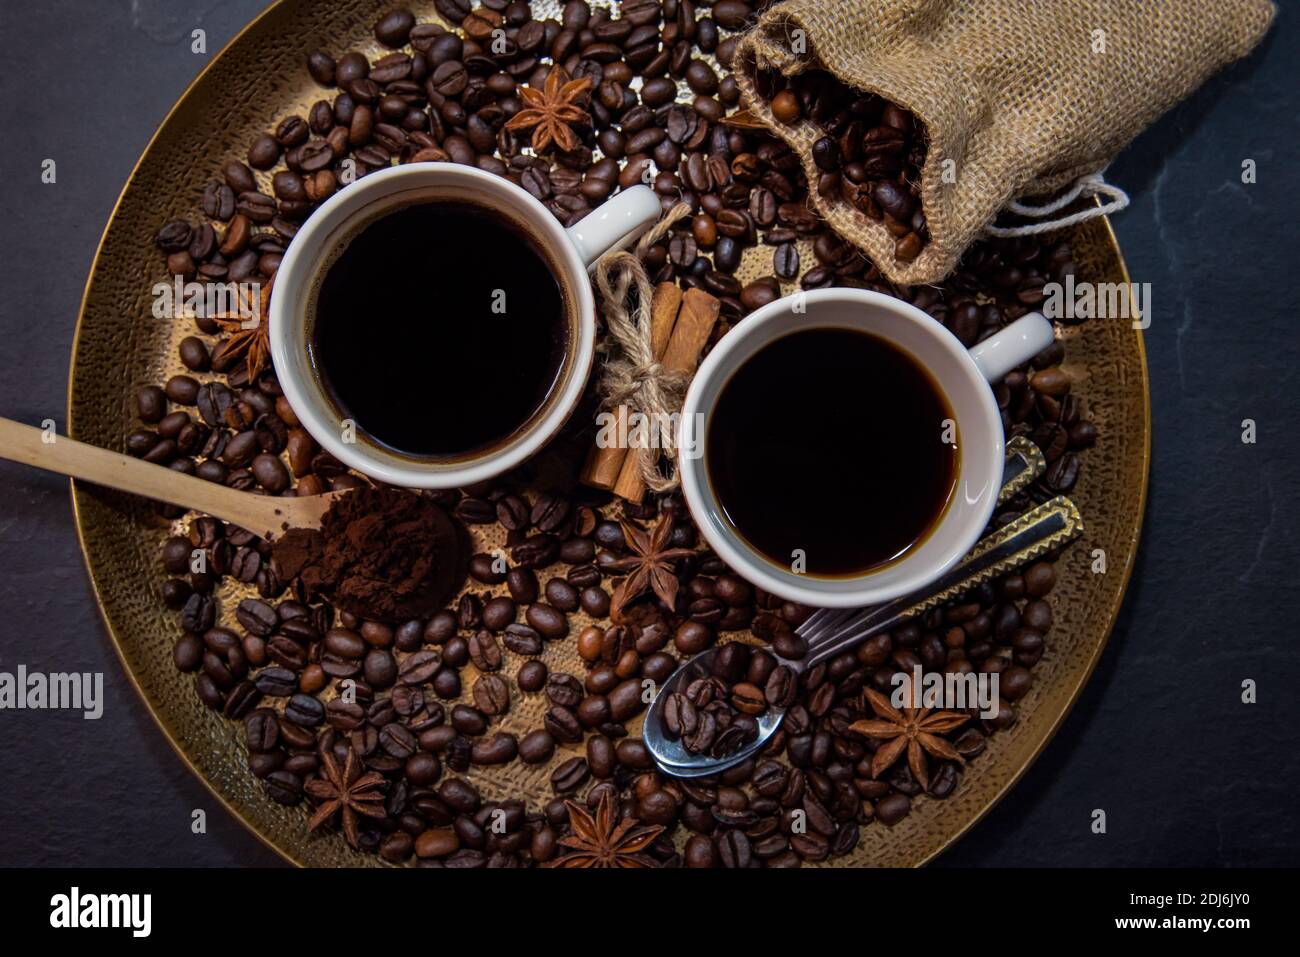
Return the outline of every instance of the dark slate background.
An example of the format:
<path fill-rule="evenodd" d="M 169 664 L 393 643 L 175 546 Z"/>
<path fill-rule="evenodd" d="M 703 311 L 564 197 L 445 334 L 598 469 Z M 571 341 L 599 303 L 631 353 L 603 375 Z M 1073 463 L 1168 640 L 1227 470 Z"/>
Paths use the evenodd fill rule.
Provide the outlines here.
<path fill-rule="evenodd" d="M 1295 66 L 1300 54 L 1293 9 L 1283 11 L 1261 50 L 1217 78 L 1145 134 L 1113 164 L 1109 178 L 1131 192 L 1134 204 L 1114 220 L 1134 280 L 1152 283 L 1153 321 L 1147 335 L 1154 417 L 1151 487 L 1142 547 L 1123 613 L 1093 679 L 1054 741 L 1009 796 L 940 861 L 940 865 L 1259 865 L 1300 863 L 1296 623 L 1300 616 L 1297 532 L 1297 318 L 1295 219 L 1300 210 Z M 38 4 L 4 3 L 0 24 L 6 63 L 0 74 L 0 277 L 0 414 L 30 422 L 64 420 L 67 368 L 77 307 L 96 245 L 121 186 L 153 130 L 209 57 L 263 7 L 263 0 L 45 0 Z M 79 553 L 65 480 L 0 462 L 0 669 L 104 671 L 107 713 L 99 722 L 60 712 L 0 712 L 0 864 L 150 865 L 276 865 L 280 859 L 226 814 L 179 761 L 128 685 L 98 617 Z M 209 833 L 195 837 L 188 826 L 192 808 L 209 809 Z M 57 185 L 41 185 L 40 164 L 48 156 L 58 161 Z M 190 29 L 207 30 L 209 55 L 190 53 Z M 1244 678 L 1259 682 L 1259 704 L 1239 703 Z M 1090 833 L 1092 809 L 1107 811 L 1109 834 Z M 1241 421 L 1258 422 L 1258 444 L 1241 443 Z M 1258 164 L 1256 184 L 1240 182 L 1245 158 Z"/>

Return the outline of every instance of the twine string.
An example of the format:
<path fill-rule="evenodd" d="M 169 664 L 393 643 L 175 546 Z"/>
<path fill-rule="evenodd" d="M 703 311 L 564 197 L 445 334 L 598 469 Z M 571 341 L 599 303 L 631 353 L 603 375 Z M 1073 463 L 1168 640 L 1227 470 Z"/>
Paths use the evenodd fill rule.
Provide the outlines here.
<path fill-rule="evenodd" d="M 998 237 L 1015 237 L 1041 234 L 1070 226 L 1124 209 L 1129 205 L 1130 199 L 1123 189 L 1105 181 L 1103 170 L 1080 177 L 1057 199 L 1038 205 L 1013 200 L 1007 203 L 1006 210 L 1022 217 L 1040 220 L 1062 210 L 1079 198 L 1106 197 L 1106 201 L 1072 214 L 1024 225 L 1008 227 L 985 226 L 984 233 Z"/>
<path fill-rule="evenodd" d="M 654 357 L 652 341 L 653 289 L 642 259 L 649 249 L 664 239 L 677 221 L 690 212 L 688 204 L 678 203 L 639 239 L 634 251 L 620 250 L 608 252 L 595 263 L 593 279 L 602 301 L 608 334 L 617 351 L 607 358 L 600 384 L 606 410 L 625 405 L 658 430 L 657 440 L 631 452 L 638 455 L 642 478 L 649 489 L 659 492 L 674 488 L 679 483 L 674 465 L 677 453 L 673 428 L 659 428 L 679 411 L 690 376 L 667 369 Z"/>

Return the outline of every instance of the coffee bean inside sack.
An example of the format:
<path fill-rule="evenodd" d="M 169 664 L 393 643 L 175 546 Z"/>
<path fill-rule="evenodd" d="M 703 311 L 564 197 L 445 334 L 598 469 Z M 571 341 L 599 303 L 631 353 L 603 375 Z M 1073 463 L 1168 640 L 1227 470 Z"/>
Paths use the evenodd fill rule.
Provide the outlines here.
<path fill-rule="evenodd" d="M 948 799 L 992 736 L 1011 726 L 1050 646 L 1054 554 L 798 674 L 784 664 L 808 653 L 796 629 L 813 610 L 753 588 L 704 546 L 679 493 L 651 494 L 636 504 L 576 483 L 595 428 L 579 414 L 537 462 L 498 480 L 455 491 L 398 493 L 375 485 L 318 447 L 286 401 L 269 358 L 264 326 L 246 330 L 231 316 L 186 318 L 172 378 L 136 388 L 130 454 L 230 487 L 279 496 L 348 491 L 346 529 L 369 535 L 360 549 L 330 551 L 331 532 L 266 541 L 212 517 L 156 506 L 172 527 L 159 543 L 159 597 L 181 624 L 172 657 L 204 705 L 241 726 L 250 769 L 272 802 L 302 809 L 302 828 L 390 862 L 450 867 L 569 865 L 780 867 L 846 859 L 866 828 L 892 828 L 918 803 Z M 749 313 L 786 292 L 834 286 L 872 289 L 913 303 L 969 346 L 1039 305 L 1045 286 L 1074 272 L 1069 243 L 1040 237 L 980 242 L 942 284 L 898 287 L 811 212 L 809 190 L 837 189 L 896 233 L 898 257 L 914 256 L 928 237 L 913 175 L 925 152 L 924 132 L 897 106 L 838 90 L 813 73 L 774 93 L 774 109 L 819 123 L 818 182 L 809 184 L 796 155 L 745 117 L 730 66 L 737 36 L 766 5 L 630 0 L 606 9 L 574 0 L 543 21 L 526 2 L 436 0 L 436 21 L 396 8 L 374 23 L 375 51 L 304 50 L 303 75 L 318 87 L 315 103 L 298 114 L 278 115 L 207 183 L 194 183 L 194 210 L 158 228 L 158 267 L 189 282 L 256 282 L 268 302 L 284 251 L 307 216 L 355 178 L 404 162 L 458 162 L 512 180 L 569 226 L 620 190 L 648 181 L 666 209 L 685 201 L 691 212 L 642 257 L 650 278 L 716 296 L 722 311 L 706 349 Z M 1056 344 L 994 388 L 1005 432 L 1034 440 L 1049 461 L 1047 475 L 1000 509 L 1000 521 L 1073 486 L 1098 435 Z M 1002 696 L 993 719 L 972 711 L 919 761 L 878 759 L 896 738 L 863 736 L 851 724 L 892 721 L 873 701 L 918 666 L 928 673 L 998 673 Z M 666 710 L 670 729 L 692 753 L 725 756 L 753 740 L 768 708 L 787 708 L 784 722 L 763 751 L 713 779 L 677 780 L 656 770 L 638 730 L 649 699 L 685 657 L 722 644 L 714 672 L 681 690 Z M 402 521 L 415 521 L 427 546 L 387 566 Z M 491 402 L 486 386 L 464 401 Z"/>

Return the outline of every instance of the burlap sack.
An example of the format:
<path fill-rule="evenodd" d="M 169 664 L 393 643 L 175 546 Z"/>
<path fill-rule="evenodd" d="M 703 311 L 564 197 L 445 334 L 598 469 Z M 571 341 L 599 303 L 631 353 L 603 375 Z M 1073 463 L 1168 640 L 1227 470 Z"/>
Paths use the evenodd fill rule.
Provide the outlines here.
<path fill-rule="evenodd" d="M 806 120 L 788 127 L 776 121 L 755 87 L 755 69 L 768 67 L 788 76 L 810 69 L 825 69 L 853 88 L 871 92 L 912 111 L 927 127 L 929 145 L 921 176 L 921 197 L 931 239 L 920 256 L 910 263 L 894 260 L 894 241 L 883 224 L 871 220 L 836 195 L 824 199 L 811 190 L 814 204 L 837 232 L 860 247 L 892 281 L 911 284 L 939 281 L 953 269 L 961 255 L 1013 198 L 1054 193 L 1099 170 L 1141 130 L 1223 66 L 1245 55 L 1266 32 L 1276 9 L 1269 0 L 787 0 L 767 10 L 738 44 L 733 65 L 744 100 L 753 112 L 800 155 L 811 182 L 817 181 L 810 148 L 821 133 Z"/>

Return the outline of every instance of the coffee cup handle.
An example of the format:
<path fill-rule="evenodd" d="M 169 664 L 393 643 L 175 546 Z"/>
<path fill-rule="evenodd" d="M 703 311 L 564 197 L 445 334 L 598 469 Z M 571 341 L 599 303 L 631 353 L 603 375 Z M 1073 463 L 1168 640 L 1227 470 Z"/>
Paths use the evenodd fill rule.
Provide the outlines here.
<path fill-rule="evenodd" d="M 647 185 L 637 185 L 622 191 L 567 230 L 568 236 L 588 269 L 606 252 L 623 247 L 661 216 L 661 207 L 658 195 Z"/>
<path fill-rule="evenodd" d="M 990 383 L 997 382 L 1013 369 L 1027 362 L 1053 343 L 1055 335 L 1052 323 L 1039 313 L 1030 313 L 1018 319 L 988 338 L 971 347 L 969 352 L 980 371 Z"/>

